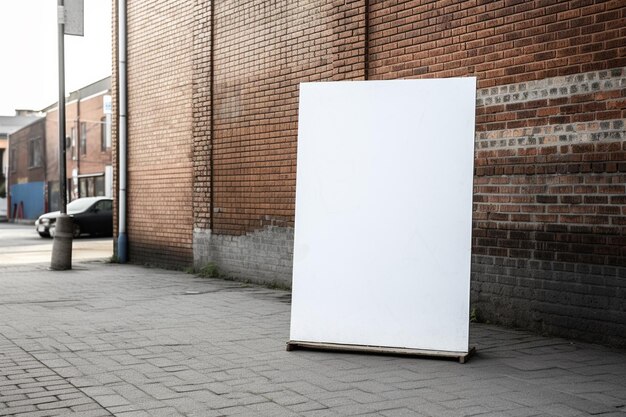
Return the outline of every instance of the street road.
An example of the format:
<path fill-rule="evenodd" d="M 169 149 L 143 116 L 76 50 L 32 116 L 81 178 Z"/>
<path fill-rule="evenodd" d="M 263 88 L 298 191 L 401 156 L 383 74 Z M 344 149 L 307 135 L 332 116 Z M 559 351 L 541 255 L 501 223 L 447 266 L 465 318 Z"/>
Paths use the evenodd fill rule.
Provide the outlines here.
<path fill-rule="evenodd" d="M 24 225 L 9 223 L 0 223 L 0 265 L 38 263 L 43 263 L 50 262 L 53 239 L 48 238 L 42 238 L 37 234 L 33 225 Z M 72 260 L 81 260 L 107 259 L 111 257 L 113 253 L 113 247 L 112 238 L 100 238 L 83 237 L 73 240 L 73 247 Z"/>

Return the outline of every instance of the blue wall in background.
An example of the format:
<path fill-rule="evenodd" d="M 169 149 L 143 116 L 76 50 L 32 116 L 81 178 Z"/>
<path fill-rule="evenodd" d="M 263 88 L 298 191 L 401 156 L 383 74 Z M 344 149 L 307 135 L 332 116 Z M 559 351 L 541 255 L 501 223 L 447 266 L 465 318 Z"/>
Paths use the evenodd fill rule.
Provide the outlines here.
<path fill-rule="evenodd" d="M 10 186 L 11 206 L 11 218 L 15 218 L 17 209 L 21 202 L 23 205 L 23 219 L 37 219 L 40 215 L 44 213 L 44 182 L 30 182 L 32 183 L 15 184 Z"/>

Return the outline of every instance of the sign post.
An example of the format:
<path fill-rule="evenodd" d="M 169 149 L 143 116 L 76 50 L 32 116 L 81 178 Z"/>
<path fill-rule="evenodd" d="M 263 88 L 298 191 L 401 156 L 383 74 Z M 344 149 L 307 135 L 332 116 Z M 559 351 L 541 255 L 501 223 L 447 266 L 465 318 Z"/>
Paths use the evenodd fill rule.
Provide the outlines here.
<path fill-rule="evenodd" d="M 71 217 L 67 215 L 66 162 L 65 95 L 64 44 L 64 34 L 83 36 L 83 0 L 58 0 L 57 7 L 58 39 L 58 80 L 59 86 L 58 97 L 58 123 L 59 145 L 59 202 L 60 214 L 57 219 L 53 234 L 54 239 L 53 244 L 51 262 L 51 270 L 66 270 L 71 269 L 72 247 L 72 242 L 74 227 Z"/>

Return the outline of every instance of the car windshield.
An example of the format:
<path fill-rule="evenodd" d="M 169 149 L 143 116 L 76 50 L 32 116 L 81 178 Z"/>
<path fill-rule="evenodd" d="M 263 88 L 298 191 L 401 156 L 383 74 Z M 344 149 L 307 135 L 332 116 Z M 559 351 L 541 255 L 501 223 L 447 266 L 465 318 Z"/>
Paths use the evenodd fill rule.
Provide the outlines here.
<path fill-rule="evenodd" d="M 67 204 L 67 211 L 70 212 L 80 212 L 84 211 L 90 207 L 94 202 L 94 200 L 92 199 L 77 199 Z"/>

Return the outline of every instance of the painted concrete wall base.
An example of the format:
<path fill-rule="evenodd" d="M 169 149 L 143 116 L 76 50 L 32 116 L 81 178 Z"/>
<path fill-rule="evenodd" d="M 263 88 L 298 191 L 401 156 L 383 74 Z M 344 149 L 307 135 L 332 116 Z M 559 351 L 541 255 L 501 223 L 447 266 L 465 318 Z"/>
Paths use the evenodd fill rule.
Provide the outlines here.
<path fill-rule="evenodd" d="M 30 182 L 10 185 L 11 205 L 11 219 L 28 220 L 36 220 L 40 215 L 44 214 L 44 181 L 38 181 L 36 182 Z"/>
<path fill-rule="evenodd" d="M 194 228 L 193 244 L 194 264 L 195 268 L 201 268 L 209 263 L 214 263 L 222 274 L 240 280 L 247 280 L 259 283 L 273 283 L 291 287 L 294 229 L 289 227 L 267 226 L 260 230 L 237 236 L 214 234 L 209 230 Z"/>

